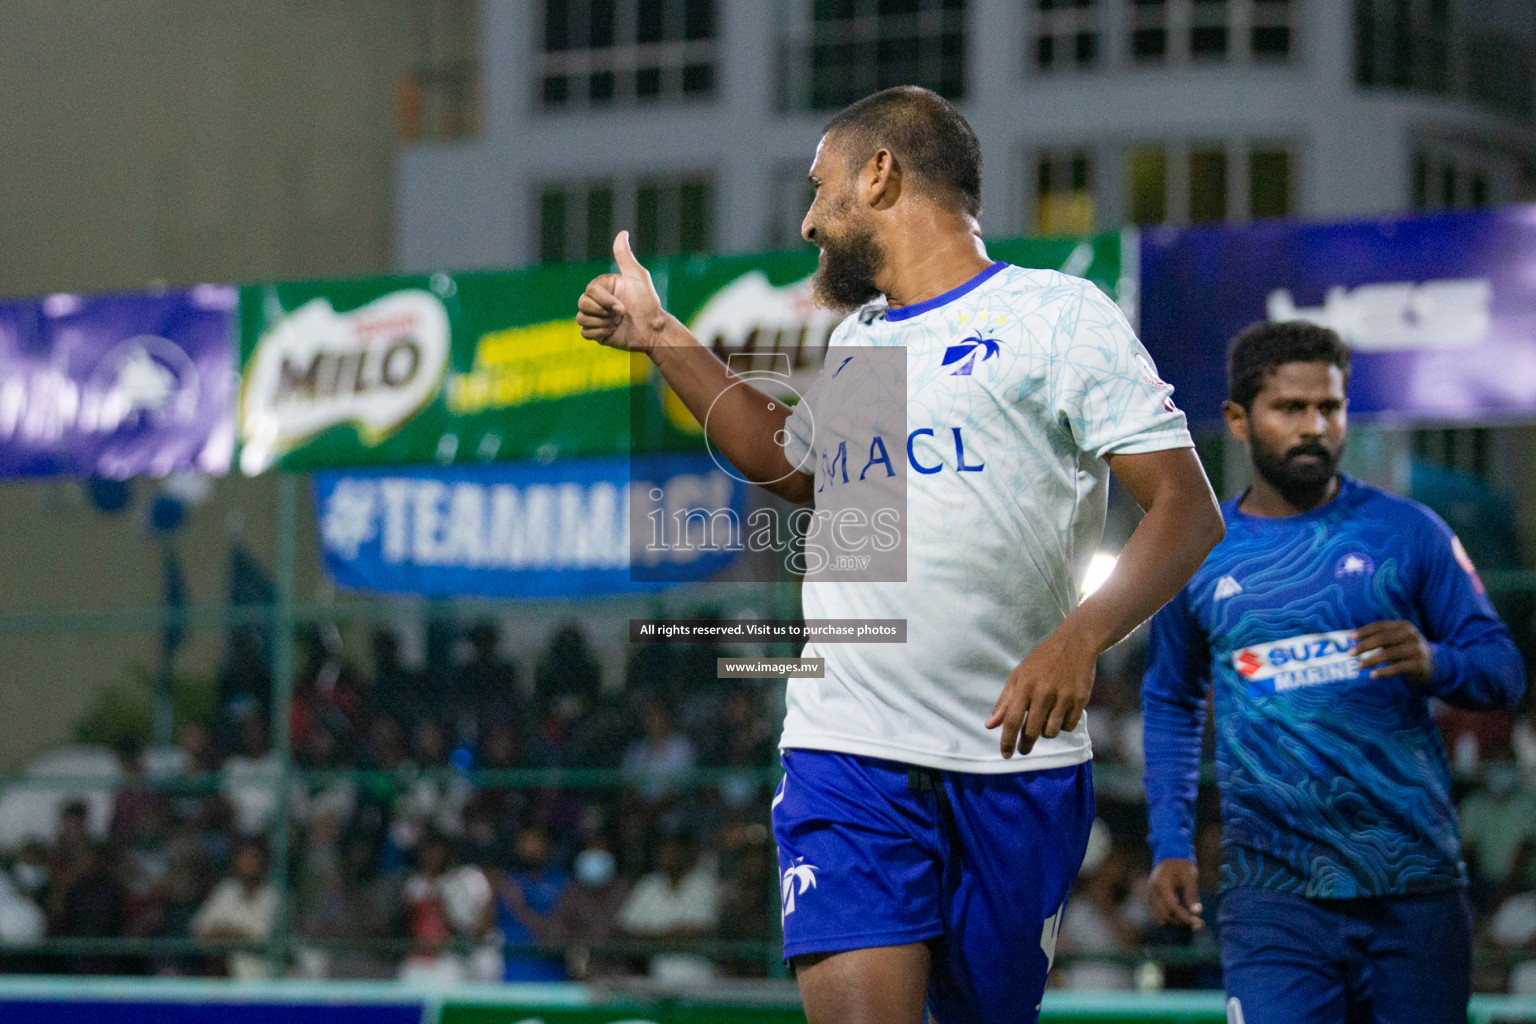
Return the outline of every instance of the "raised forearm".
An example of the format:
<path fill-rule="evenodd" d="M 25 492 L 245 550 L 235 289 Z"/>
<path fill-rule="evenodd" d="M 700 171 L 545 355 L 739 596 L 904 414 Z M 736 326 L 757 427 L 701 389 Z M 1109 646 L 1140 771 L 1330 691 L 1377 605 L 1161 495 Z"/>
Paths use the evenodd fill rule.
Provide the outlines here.
<path fill-rule="evenodd" d="M 811 495 L 811 477 L 796 470 L 787 460 L 777 439 L 792 409 L 783 402 L 766 395 L 735 375 L 676 318 L 668 314 L 658 342 L 648 353 L 681 401 L 705 428 L 713 444 L 745 478 L 790 501 L 808 501 Z"/>

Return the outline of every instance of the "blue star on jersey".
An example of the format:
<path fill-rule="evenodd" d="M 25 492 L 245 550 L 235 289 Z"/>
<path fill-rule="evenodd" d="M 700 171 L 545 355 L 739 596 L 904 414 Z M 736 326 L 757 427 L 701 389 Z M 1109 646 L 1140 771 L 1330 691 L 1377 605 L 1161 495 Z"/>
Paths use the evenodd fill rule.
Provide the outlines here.
<path fill-rule="evenodd" d="M 1430 696 L 1470 709 L 1504 708 L 1518 700 L 1524 688 L 1523 661 L 1449 529 L 1428 508 L 1344 477 L 1336 499 L 1309 513 L 1283 518 L 1249 517 L 1232 501 L 1222 507 L 1228 533 L 1183 590 L 1152 620 L 1150 660 L 1143 691 L 1147 792 L 1154 859 L 1193 858 L 1194 809 L 1207 684 L 1213 686 L 1223 826 L 1222 887 L 1256 886 L 1316 899 L 1374 897 L 1429 892 L 1453 887 L 1465 879 L 1444 748 L 1430 714 Z M 1431 644 L 1434 670 L 1426 688 L 1393 677 L 1372 679 L 1353 652 L 1353 630 L 1376 621 L 1401 619 L 1412 622 Z"/>

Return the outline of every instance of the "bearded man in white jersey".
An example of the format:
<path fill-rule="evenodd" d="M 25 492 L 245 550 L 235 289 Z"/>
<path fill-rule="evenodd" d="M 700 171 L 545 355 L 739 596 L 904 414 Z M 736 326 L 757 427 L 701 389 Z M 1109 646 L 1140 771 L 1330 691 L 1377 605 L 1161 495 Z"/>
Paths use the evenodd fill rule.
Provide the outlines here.
<path fill-rule="evenodd" d="M 806 580 L 805 617 L 906 619 L 906 644 L 807 644 L 806 654 L 825 658 L 825 679 L 791 679 L 781 748 L 786 777 L 775 799 L 774 826 L 784 884 L 785 957 L 793 963 L 810 1024 L 923 1024 L 925 1011 L 941 1024 L 1037 1021 L 1065 897 L 1079 867 L 1093 815 L 1089 744 L 1083 720 L 1098 656 L 1177 593 L 1223 533 L 1222 519 L 1178 409 L 1117 307 L 1086 281 L 990 261 L 980 235 L 981 148 L 955 107 L 929 90 L 900 86 L 853 104 L 828 123 L 809 174 L 816 193 L 801 233 L 822 252 L 815 282 L 818 300 L 851 315 L 833 333 L 827 365 L 794 412 L 736 377 L 667 312 L 623 233 L 614 242 L 619 273 L 596 277 L 578 302 L 584 337 L 649 356 L 736 470 L 789 501 L 822 503 L 838 489 L 905 476 L 906 576 L 904 583 Z M 839 437 L 840 370 L 848 352 L 905 347 L 907 436 Z M 1147 512 L 1106 583 L 1079 604 L 1077 588 L 1102 532 L 1110 471 Z"/>

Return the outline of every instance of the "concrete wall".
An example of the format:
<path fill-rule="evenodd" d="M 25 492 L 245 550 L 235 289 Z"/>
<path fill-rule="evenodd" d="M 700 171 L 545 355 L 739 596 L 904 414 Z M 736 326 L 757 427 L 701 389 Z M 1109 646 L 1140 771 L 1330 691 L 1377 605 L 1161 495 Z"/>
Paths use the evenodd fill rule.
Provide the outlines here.
<path fill-rule="evenodd" d="M 174 283 L 378 272 L 391 266 L 397 94 L 414 51 L 409 0 L 218 0 L 9 0 L 0 9 L 0 294 L 137 287 L 157 277 Z"/>

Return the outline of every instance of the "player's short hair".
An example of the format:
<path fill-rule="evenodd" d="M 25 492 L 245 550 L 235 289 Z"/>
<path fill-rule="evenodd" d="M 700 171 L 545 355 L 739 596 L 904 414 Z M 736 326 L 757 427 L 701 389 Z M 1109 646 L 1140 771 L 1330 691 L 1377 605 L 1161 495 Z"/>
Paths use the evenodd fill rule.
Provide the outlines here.
<path fill-rule="evenodd" d="M 1334 330 L 1312 323 L 1300 321 L 1276 322 L 1261 321 L 1248 326 L 1234 338 L 1228 348 L 1227 368 L 1229 400 L 1249 411 L 1268 374 L 1282 365 L 1297 362 L 1327 363 L 1340 369 L 1347 387 L 1351 366 L 1351 351 Z"/>
<path fill-rule="evenodd" d="M 952 103 L 930 90 L 915 86 L 898 86 L 877 92 L 844 108 L 828 122 L 824 134 L 835 137 L 855 168 L 862 167 L 881 147 L 889 150 L 901 165 L 933 198 L 952 204 L 970 216 L 980 217 L 982 160 L 979 142 L 972 128 Z"/>

